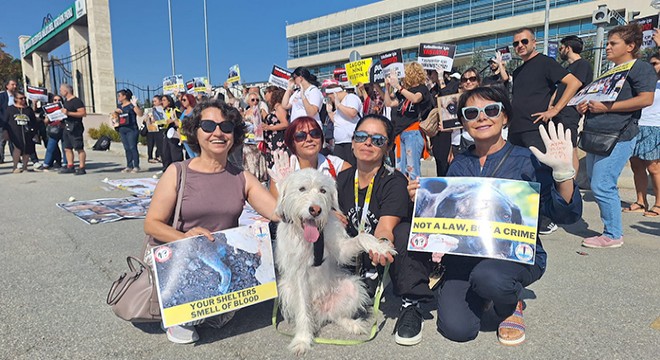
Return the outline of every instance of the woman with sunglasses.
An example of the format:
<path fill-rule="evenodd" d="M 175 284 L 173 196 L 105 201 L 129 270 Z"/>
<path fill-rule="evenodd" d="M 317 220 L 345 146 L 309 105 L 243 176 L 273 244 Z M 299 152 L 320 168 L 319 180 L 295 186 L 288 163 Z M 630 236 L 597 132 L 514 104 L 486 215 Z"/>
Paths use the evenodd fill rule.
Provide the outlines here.
<path fill-rule="evenodd" d="M 37 120 L 33 109 L 27 103 L 26 95 L 21 91 L 17 91 L 14 100 L 14 105 L 9 106 L 6 111 L 4 120 L 7 125 L 7 131 L 9 140 L 14 146 L 12 154 L 13 162 L 13 173 L 20 173 L 27 170 L 27 166 L 31 155 L 35 153 L 35 144 L 32 139 L 34 135 L 33 129 L 35 129 L 37 124 Z M 22 163 L 22 169 L 18 168 L 19 159 Z"/>
<path fill-rule="evenodd" d="M 183 122 L 183 132 L 187 136 L 189 146 L 200 156 L 174 164 L 167 169 L 159 181 L 154 193 L 144 224 L 145 233 L 153 236 L 157 241 L 153 246 L 189 237 L 202 235 L 213 241 L 212 232 L 233 228 L 239 226 L 239 219 L 246 201 L 260 214 L 273 220 L 276 201 L 251 173 L 239 169 L 228 161 L 228 155 L 233 148 L 242 142 L 245 135 L 245 126 L 238 110 L 222 102 L 214 100 L 202 102 L 196 106 L 190 119 Z M 168 340 L 177 343 L 191 343 L 199 339 L 194 326 L 204 322 L 213 327 L 221 327 L 234 316 L 234 312 L 223 314 L 215 317 L 166 329 Z M 173 228 L 171 223 L 177 197 L 177 186 L 180 170 L 182 166 L 186 166 L 186 178 L 179 191 L 183 191 L 180 220 L 177 229 Z"/>
<path fill-rule="evenodd" d="M 195 97 L 191 94 L 184 94 L 181 99 L 181 103 L 183 110 L 180 115 L 178 124 L 177 124 L 180 136 L 181 143 L 186 151 L 187 159 L 196 157 L 197 155 L 191 148 L 188 144 L 187 137 L 183 134 L 182 129 L 182 124 L 186 121 L 192 116 L 193 110 L 197 103 Z"/>
<path fill-rule="evenodd" d="M 464 151 L 475 142 L 466 130 L 462 129 L 454 129 L 451 134 L 451 151 L 449 156 L 451 160 L 457 154 Z M 471 67 L 464 71 L 460 78 L 459 93 L 463 93 L 474 89 L 481 86 L 481 77 L 477 68 Z"/>
<path fill-rule="evenodd" d="M 556 223 L 572 223 L 580 219 L 582 212 L 582 198 L 574 181 L 575 171 L 572 164 L 572 145 L 569 130 L 564 131 L 562 123 L 555 128 L 554 122 L 549 122 L 547 132 L 543 126 L 539 131 L 548 151 L 544 154 L 534 147 L 528 149 L 507 143 L 502 136 L 502 130 L 512 116 L 512 107 L 507 95 L 497 89 L 489 87 L 480 87 L 463 93 L 459 100 L 458 111 L 465 130 L 474 138 L 475 146 L 455 157 L 446 176 L 478 177 L 492 177 L 541 183 L 539 215 L 549 216 Z M 547 255 L 537 234 L 534 266 L 502 260 L 433 253 L 432 260 L 441 262 L 445 269 L 442 282 L 436 293 L 438 314 L 437 326 L 440 333 L 451 341 L 464 342 L 472 340 L 479 334 L 481 320 L 486 309 L 492 305 L 495 313 L 501 320 L 498 330 L 498 340 L 505 345 L 516 345 L 525 341 L 525 328 L 522 311 L 522 294 L 525 287 L 541 278 L 546 268 Z M 414 181 L 409 184 L 410 195 L 413 199 L 420 182 Z M 420 274 L 418 278 L 423 279 L 426 274 Z"/>
<path fill-rule="evenodd" d="M 260 181 L 264 182 L 268 180 L 266 159 L 263 152 L 259 148 L 259 143 L 264 140 L 262 120 L 262 110 L 260 104 L 261 100 L 257 93 L 252 92 L 247 94 L 248 107 L 243 113 L 245 122 L 247 127 L 247 133 L 242 150 L 243 160 L 242 159 L 243 168 L 257 177 Z"/>
<path fill-rule="evenodd" d="M 124 173 L 136 173 L 140 171 L 139 164 L 139 155 L 137 146 L 139 133 L 137 122 L 137 116 L 143 116 L 143 110 L 137 105 L 137 101 L 130 90 L 125 89 L 117 92 L 117 99 L 119 103 L 119 107 L 114 112 L 121 117 L 125 117 L 125 123 L 120 122 L 116 130 L 119 132 L 124 149 L 127 163 L 127 167 L 121 171 Z"/>
<path fill-rule="evenodd" d="M 172 162 L 178 162 L 183 160 L 183 150 L 180 144 L 180 136 L 177 130 L 177 123 L 180 116 L 181 112 L 175 105 L 173 98 L 169 95 L 163 95 L 161 98 L 161 103 L 165 117 L 166 124 L 163 139 L 161 154 L 161 158 L 163 166 L 163 171 L 167 169 Z"/>
<path fill-rule="evenodd" d="M 66 167 L 66 158 L 64 155 L 64 149 L 59 147 L 64 129 L 64 125 L 62 121 L 50 121 L 48 116 L 44 116 L 44 122 L 46 125 L 46 132 L 48 137 L 47 148 L 43 168 L 44 171 L 48 171 L 53 168 Z M 50 99 L 49 104 L 58 103 L 62 104 L 62 99 L 60 95 L 49 94 Z"/>
<path fill-rule="evenodd" d="M 332 155 L 325 156 L 320 153 L 324 142 L 323 132 L 320 126 L 314 118 L 306 116 L 298 118 L 291 123 L 284 133 L 284 141 L 291 154 L 289 158 L 285 152 L 274 152 L 274 161 L 275 165 L 268 171 L 271 176 L 270 187 L 271 192 L 276 198 L 278 195 L 277 183 L 291 172 L 307 168 L 314 168 L 336 180 L 338 173 L 350 167 L 350 164 L 342 159 Z"/>

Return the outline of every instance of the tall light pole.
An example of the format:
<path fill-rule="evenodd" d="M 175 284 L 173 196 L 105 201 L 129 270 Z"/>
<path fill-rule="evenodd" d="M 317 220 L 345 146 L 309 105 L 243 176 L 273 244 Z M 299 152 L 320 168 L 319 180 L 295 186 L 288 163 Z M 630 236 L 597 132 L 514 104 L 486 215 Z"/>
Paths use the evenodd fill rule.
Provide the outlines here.
<path fill-rule="evenodd" d="M 173 34 L 172 19 L 171 4 L 171 0 L 168 0 L 169 25 L 170 43 L 171 53 L 171 57 L 172 75 L 176 75 L 175 66 L 174 50 L 173 41 Z"/>
<path fill-rule="evenodd" d="M 205 31 L 206 63 L 207 79 L 209 83 L 211 85 L 210 70 L 209 46 L 208 39 L 208 31 L 207 10 L 207 0 L 203 0 L 204 8 L 204 17 Z"/>
<path fill-rule="evenodd" d="M 550 5 L 550 0 L 546 0 L 545 3 L 545 11 L 544 32 L 544 37 L 543 54 L 548 55 L 549 39 L 550 39 L 549 34 L 549 27 Z"/>

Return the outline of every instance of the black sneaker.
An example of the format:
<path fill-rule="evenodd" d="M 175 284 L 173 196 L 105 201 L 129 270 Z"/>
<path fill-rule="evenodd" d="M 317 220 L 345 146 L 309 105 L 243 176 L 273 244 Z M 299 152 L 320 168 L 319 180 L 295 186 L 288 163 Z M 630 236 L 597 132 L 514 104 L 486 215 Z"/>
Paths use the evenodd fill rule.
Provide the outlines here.
<path fill-rule="evenodd" d="M 83 168 L 77 168 L 75 171 L 75 175 L 84 175 L 86 174 L 86 170 Z"/>
<path fill-rule="evenodd" d="M 408 307 L 402 308 L 395 326 L 395 342 L 400 345 L 411 346 L 420 343 L 422 339 L 423 317 L 419 308 L 414 305 L 409 305 Z"/>
<path fill-rule="evenodd" d="M 539 229 L 539 234 L 542 235 L 547 235 L 552 233 L 558 230 L 558 226 L 554 223 L 553 222 L 549 222 L 546 226 L 540 226 Z"/>
<path fill-rule="evenodd" d="M 76 170 L 72 167 L 64 167 L 59 170 L 59 174 L 72 174 L 76 172 Z"/>

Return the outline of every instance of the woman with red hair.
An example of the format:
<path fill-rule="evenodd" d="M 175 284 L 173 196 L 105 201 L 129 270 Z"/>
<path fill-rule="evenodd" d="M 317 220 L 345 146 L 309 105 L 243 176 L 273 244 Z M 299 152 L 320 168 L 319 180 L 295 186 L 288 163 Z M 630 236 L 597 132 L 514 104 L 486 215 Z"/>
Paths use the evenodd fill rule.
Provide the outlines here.
<path fill-rule="evenodd" d="M 191 117 L 193 112 L 193 108 L 196 106 L 197 102 L 194 96 L 190 94 L 184 94 L 181 99 L 181 103 L 183 110 L 179 118 L 178 129 L 179 127 L 180 140 L 182 144 L 185 149 L 187 156 L 186 158 L 194 158 L 198 156 L 190 147 L 187 141 L 187 137 L 183 134 L 181 130 L 184 122 L 187 118 Z"/>

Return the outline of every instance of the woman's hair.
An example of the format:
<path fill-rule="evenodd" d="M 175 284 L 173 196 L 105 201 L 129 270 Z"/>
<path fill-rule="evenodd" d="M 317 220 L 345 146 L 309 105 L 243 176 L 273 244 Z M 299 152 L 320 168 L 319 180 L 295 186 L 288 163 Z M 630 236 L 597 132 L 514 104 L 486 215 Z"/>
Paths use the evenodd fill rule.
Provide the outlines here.
<path fill-rule="evenodd" d="M 320 84 L 318 81 L 316 76 L 311 74 L 309 70 L 307 68 L 303 67 L 298 67 L 293 71 L 292 76 L 298 76 L 302 77 L 308 82 L 316 86 L 320 86 Z"/>
<path fill-rule="evenodd" d="M 478 69 L 474 67 L 469 67 L 471 68 L 466 69 L 461 76 L 462 79 L 464 75 L 465 77 L 465 74 L 470 72 L 474 73 L 477 79 L 477 83 L 478 83 L 480 87 L 482 81 L 480 73 Z"/>
<path fill-rule="evenodd" d="M 416 62 L 411 62 L 405 66 L 405 77 L 403 80 L 403 88 L 409 89 L 416 86 L 425 84 L 426 78 L 426 72 L 420 64 Z"/>
<path fill-rule="evenodd" d="M 173 108 L 175 107 L 175 103 L 173 99 L 170 95 L 162 95 L 161 98 L 161 102 L 164 98 L 165 99 L 167 100 L 169 105 L 168 106 L 167 108 L 164 107 L 164 109 L 171 108 Z"/>
<path fill-rule="evenodd" d="M 373 120 L 380 121 L 386 129 L 386 134 L 388 141 L 388 147 L 392 145 L 394 140 L 394 128 L 390 120 L 385 117 L 381 115 L 375 114 L 368 114 L 361 118 L 357 123 L 355 128 L 356 132 L 364 121 L 369 120 Z"/>
<path fill-rule="evenodd" d="M 200 123 L 202 119 L 202 113 L 205 109 L 212 108 L 216 108 L 221 111 L 222 117 L 227 121 L 231 121 L 234 125 L 234 133 L 233 131 L 234 142 L 230 151 L 240 144 L 242 144 L 246 133 L 246 126 L 238 110 L 235 108 L 221 101 L 211 99 L 197 103 L 193 110 L 192 116 L 182 123 L 182 131 L 187 138 L 188 144 L 195 153 L 200 153 L 201 151 L 197 137 L 197 130 L 200 126 Z"/>
<path fill-rule="evenodd" d="M 608 39 L 615 34 L 619 36 L 625 43 L 627 45 L 634 44 L 633 50 L 631 54 L 634 58 L 638 58 L 640 55 L 640 49 L 643 39 L 642 30 L 641 26 L 637 23 L 629 23 L 629 24 L 616 27 L 609 31 L 608 35 Z"/>
<path fill-rule="evenodd" d="M 122 95 L 123 96 L 128 100 L 130 101 L 132 99 L 133 95 L 132 91 L 129 89 L 123 89 L 118 91 L 117 92 L 117 93 Z"/>
<path fill-rule="evenodd" d="M 649 60 L 651 58 L 654 58 L 660 60 L 660 51 L 657 51 L 655 52 L 649 56 Z"/>
<path fill-rule="evenodd" d="M 275 106 L 281 102 L 285 93 L 285 90 L 279 87 L 275 86 L 270 86 L 266 88 L 266 93 L 270 92 L 271 93 L 270 100 L 268 103 L 269 108 L 272 112 L 275 108 Z"/>
<path fill-rule="evenodd" d="M 196 106 L 197 102 L 195 98 L 192 94 L 184 94 L 183 97 L 185 97 L 187 100 L 189 105 L 194 108 Z"/>
<path fill-rule="evenodd" d="M 463 118 L 462 109 L 465 107 L 468 100 L 474 98 L 479 98 L 501 103 L 503 106 L 503 111 L 509 121 L 512 119 L 512 106 L 506 93 L 497 87 L 478 87 L 474 89 L 464 92 L 459 98 L 457 110 L 457 114 L 461 120 L 466 120 Z"/>
<path fill-rule="evenodd" d="M 292 121 L 286 129 L 284 135 L 284 141 L 288 149 L 295 155 L 296 155 L 294 135 L 300 128 L 304 128 L 317 129 L 321 131 L 321 147 L 323 147 L 324 139 L 323 130 L 315 119 L 311 117 L 307 116 L 297 117 L 293 122 Z"/>

